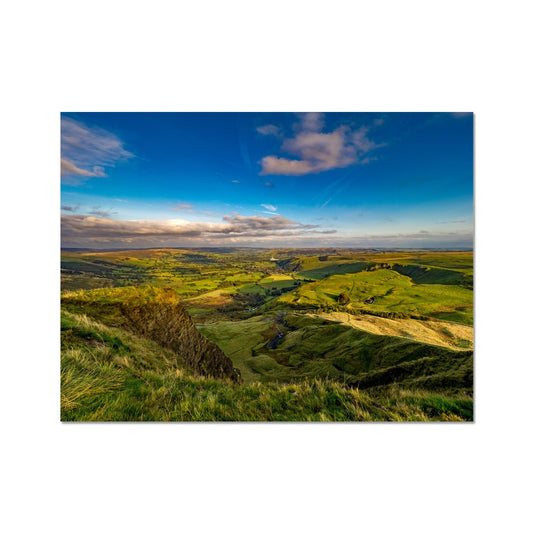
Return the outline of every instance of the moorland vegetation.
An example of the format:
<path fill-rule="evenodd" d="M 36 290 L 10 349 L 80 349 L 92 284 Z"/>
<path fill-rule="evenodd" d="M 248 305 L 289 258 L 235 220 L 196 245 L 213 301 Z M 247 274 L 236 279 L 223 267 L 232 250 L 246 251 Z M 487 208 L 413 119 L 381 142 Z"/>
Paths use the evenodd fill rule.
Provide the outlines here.
<path fill-rule="evenodd" d="M 97 252 L 62 251 L 61 340 L 62 420 L 450 420 L 473 420 L 473 252 L 394 250 L 358 250 L 156 249 Z"/>

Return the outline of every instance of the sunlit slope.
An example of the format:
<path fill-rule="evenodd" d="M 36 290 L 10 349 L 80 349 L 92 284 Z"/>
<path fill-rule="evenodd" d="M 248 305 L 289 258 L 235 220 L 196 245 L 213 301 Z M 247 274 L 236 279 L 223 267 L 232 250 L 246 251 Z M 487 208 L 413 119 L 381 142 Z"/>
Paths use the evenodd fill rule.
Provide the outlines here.
<path fill-rule="evenodd" d="M 299 288 L 304 292 L 313 289 L 307 282 L 323 280 L 328 277 L 382 269 L 396 272 L 408 278 L 413 285 L 426 286 L 422 295 L 411 294 L 419 300 L 425 296 L 434 304 L 443 303 L 444 307 L 431 316 L 471 325 L 472 294 L 462 292 L 466 298 L 464 308 L 454 302 L 443 301 L 439 292 L 453 297 L 455 287 L 473 289 L 473 252 L 350 252 L 346 250 L 277 250 L 273 251 L 229 250 L 224 251 L 155 249 L 114 252 L 62 253 L 62 290 L 85 288 L 148 285 L 172 288 L 190 312 L 196 315 L 212 314 L 219 309 L 225 312 L 243 311 L 260 306 L 264 303 L 272 304 L 280 296 L 287 300 L 287 294 Z M 336 301 L 330 297 L 318 294 L 311 298 L 306 304 L 331 307 Z M 397 316 L 404 311 L 395 301 L 388 300 L 395 308 L 384 310 Z M 375 314 L 378 305 L 366 309 Z M 278 257 L 276 261 L 267 260 L 271 255 Z M 410 308 L 408 315 L 414 314 Z"/>
<path fill-rule="evenodd" d="M 366 314 L 352 314 L 344 312 L 335 311 L 318 313 L 318 316 L 327 320 L 336 321 L 373 334 L 403 337 L 423 343 L 446 347 L 455 350 L 472 349 L 474 340 L 473 327 L 440 320 L 425 320 L 403 319 L 398 318 L 392 319 Z"/>
<path fill-rule="evenodd" d="M 384 251 L 324 250 L 322 255 L 316 251 L 310 250 L 308 254 L 304 255 L 295 251 L 289 259 L 283 260 L 290 270 L 305 271 L 334 264 L 363 263 L 412 264 L 463 271 L 472 270 L 473 262 L 473 251 L 432 251 L 416 250 L 394 251 Z"/>
<path fill-rule="evenodd" d="M 411 383 L 430 389 L 447 389 L 472 391 L 472 377 L 473 369 L 472 352 L 418 342 L 408 338 L 383 334 L 374 334 L 354 327 L 315 316 L 291 313 L 287 313 L 280 318 L 275 315 L 258 317 L 236 322 L 225 321 L 207 324 L 201 328 L 202 333 L 222 348 L 240 370 L 245 382 L 287 381 L 305 378 L 327 378 L 361 387 Z M 375 374 L 385 370 L 390 371 L 382 375 Z M 280 331 L 283 335 L 276 341 Z"/>
<path fill-rule="evenodd" d="M 396 388 L 371 393 L 344 387 L 338 383 L 314 380 L 293 384 L 268 384 L 240 385 L 227 380 L 195 377 L 178 354 L 120 328 L 106 326 L 85 316 L 63 311 L 61 325 L 61 420 L 66 421 L 290 421 L 467 421 L 473 419 L 473 399 L 465 394 L 442 394 L 426 391 L 413 391 Z"/>
<path fill-rule="evenodd" d="M 355 274 L 333 275 L 319 281 L 305 284 L 293 291 L 280 296 L 275 304 L 279 307 L 296 308 L 315 308 L 337 306 L 337 299 L 342 292 L 349 296 L 349 303 L 345 306 L 349 310 L 363 311 L 385 316 L 406 317 L 426 316 L 450 320 L 469 325 L 473 324 L 473 292 L 469 289 L 457 285 L 423 284 L 414 283 L 411 278 L 391 269 L 381 269 L 370 271 L 363 271 Z M 364 302 L 370 298 L 375 298 L 370 305 Z"/>
<path fill-rule="evenodd" d="M 257 356 L 256 351 L 267 346 L 278 334 L 274 319 L 261 316 L 239 321 L 222 321 L 199 326 L 199 331 L 213 342 L 222 348 L 225 354 L 232 359 L 234 365 L 238 368 L 245 383 L 261 381 L 262 372 L 276 367 L 283 372 L 283 368 L 274 359 L 268 356 Z"/>

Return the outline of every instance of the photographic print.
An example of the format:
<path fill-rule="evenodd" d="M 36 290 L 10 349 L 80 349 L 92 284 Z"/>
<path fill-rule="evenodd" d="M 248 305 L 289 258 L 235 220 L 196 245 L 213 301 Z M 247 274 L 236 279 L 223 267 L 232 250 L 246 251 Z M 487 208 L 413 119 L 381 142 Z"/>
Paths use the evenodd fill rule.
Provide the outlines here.
<path fill-rule="evenodd" d="M 473 328 L 473 114 L 469 112 L 226 113 L 103 113 L 63 112 L 61 116 L 61 421 L 473 421 Z"/>

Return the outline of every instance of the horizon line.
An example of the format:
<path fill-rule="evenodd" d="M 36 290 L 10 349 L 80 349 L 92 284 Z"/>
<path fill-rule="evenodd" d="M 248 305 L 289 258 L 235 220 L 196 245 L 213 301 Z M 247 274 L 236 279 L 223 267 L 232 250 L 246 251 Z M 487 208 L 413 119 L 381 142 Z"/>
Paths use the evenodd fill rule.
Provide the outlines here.
<path fill-rule="evenodd" d="M 101 252 L 110 251 L 131 251 L 154 250 L 196 250 L 200 249 L 227 250 L 249 249 L 254 250 L 347 250 L 381 250 L 394 251 L 411 250 L 432 251 L 436 250 L 441 251 L 474 251 L 474 247 L 319 247 L 265 247 L 243 246 L 200 246 L 188 247 L 184 246 L 178 247 L 168 247 L 149 247 L 133 248 L 129 247 L 123 248 L 101 248 L 79 247 L 60 247 L 61 251 L 73 251 L 81 250 Z"/>

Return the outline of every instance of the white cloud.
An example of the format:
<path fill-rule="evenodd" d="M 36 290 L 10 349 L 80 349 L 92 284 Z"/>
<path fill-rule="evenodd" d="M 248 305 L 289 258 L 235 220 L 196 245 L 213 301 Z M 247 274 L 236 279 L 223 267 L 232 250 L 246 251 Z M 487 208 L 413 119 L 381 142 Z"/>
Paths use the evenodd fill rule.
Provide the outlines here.
<path fill-rule="evenodd" d="M 450 248 L 471 248 L 473 243 L 472 231 L 429 232 L 425 230 L 409 233 L 381 234 L 340 234 L 334 229 L 321 229 L 318 225 L 303 224 L 278 215 L 272 216 L 252 216 L 228 215 L 218 222 L 192 222 L 182 219 L 174 219 L 161 221 L 149 220 L 120 220 L 96 216 L 73 214 L 62 215 L 62 247 L 81 247 L 112 248 L 129 246 L 136 247 L 177 246 L 261 246 L 314 247 L 318 246 L 369 247 L 395 248 L 400 247 L 429 248 L 437 247 Z"/>
<path fill-rule="evenodd" d="M 260 205 L 269 211 L 273 212 L 277 211 L 277 207 L 270 204 L 262 204 Z"/>
<path fill-rule="evenodd" d="M 310 162 L 298 160 L 290 160 L 286 158 L 281 158 L 272 155 L 263 157 L 261 161 L 262 166 L 261 175 L 289 175 L 298 176 L 308 174 L 314 171 L 313 167 Z"/>
<path fill-rule="evenodd" d="M 62 117 L 61 124 L 61 174 L 64 178 L 64 182 L 71 184 L 78 184 L 91 177 L 106 177 L 105 167 L 112 167 L 131 158 L 133 154 L 124 148 L 124 143 L 116 135 L 101 128 L 89 126 L 69 117 Z"/>
<path fill-rule="evenodd" d="M 278 215 L 272 216 L 248 216 L 232 215 L 224 216 L 221 222 L 191 222 L 179 219 L 161 221 L 149 220 L 119 220 L 96 216 L 71 214 L 62 216 L 61 222 L 62 238 L 62 246 L 75 246 L 111 244 L 119 246 L 125 242 L 134 242 L 139 245 L 150 246 L 163 242 L 172 245 L 180 244 L 199 245 L 206 242 L 225 241 L 232 239 L 236 242 L 252 243 L 258 240 L 276 237 L 296 237 L 311 234 L 332 234 L 336 230 L 319 230 L 317 225 L 303 224 Z"/>
<path fill-rule="evenodd" d="M 292 128 L 296 131 L 320 132 L 324 126 L 325 117 L 324 113 L 312 112 L 307 113 L 302 113 L 298 114 L 299 119 L 300 117 L 300 122 L 296 122 Z"/>
<path fill-rule="evenodd" d="M 324 121 L 324 115 L 320 113 L 308 113 L 300 116 L 300 121 L 295 124 L 294 129 L 296 133 L 294 137 L 285 139 L 281 147 L 282 151 L 294 156 L 294 158 L 281 157 L 274 155 L 269 155 L 262 158 L 261 163 L 262 167 L 261 175 L 289 175 L 298 176 L 326 171 L 337 168 L 343 168 L 358 163 L 363 164 L 372 160 L 364 155 L 380 146 L 368 138 L 369 129 L 365 127 L 353 130 L 347 126 L 341 126 L 328 133 L 323 133 Z"/>
<path fill-rule="evenodd" d="M 95 177 L 104 177 L 105 173 L 103 168 L 98 166 L 94 166 L 92 170 L 82 169 L 78 167 L 73 163 L 67 160 L 62 158 L 61 161 L 61 176 L 72 176 Z"/>
<path fill-rule="evenodd" d="M 274 125 L 270 124 L 262 126 L 261 126 L 256 129 L 259 133 L 266 136 L 270 135 L 277 136 L 280 134 L 280 128 Z"/>

